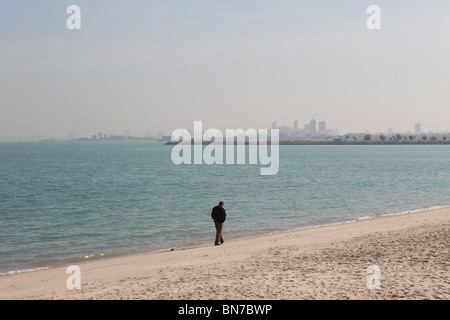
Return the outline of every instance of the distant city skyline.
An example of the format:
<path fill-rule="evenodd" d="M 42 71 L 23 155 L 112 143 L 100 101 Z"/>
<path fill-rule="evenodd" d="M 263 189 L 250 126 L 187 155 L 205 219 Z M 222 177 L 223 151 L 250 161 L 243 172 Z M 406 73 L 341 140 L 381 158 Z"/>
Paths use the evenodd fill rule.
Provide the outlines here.
<path fill-rule="evenodd" d="M 81 8 L 81 29 L 68 30 L 66 9 L 72 2 L 4 0 L 0 9 L 0 141 L 34 137 L 47 138 L 90 137 L 100 131 L 108 135 L 121 135 L 128 131 L 133 137 L 167 135 L 176 128 L 189 128 L 195 120 L 201 120 L 208 128 L 269 128 L 275 120 L 279 126 L 293 127 L 296 119 L 300 130 L 313 118 L 325 121 L 327 129 L 339 129 L 339 133 L 354 132 L 384 132 L 391 128 L 395 132 L 415 132 L 414 125 L 421 122 L 422 131 L 449 132 L 449 106 L 450 44 L 445 30 L 450 30 L 450 2 L 436 0 L 420 3 L 380 0 L 376 3 L 381 9 L 382 30 L 369 30 L 366 23 L 368 3 L 355 0 L 333 1 L 228 1 L 224 2 L 143 0 L 123 2 L 77 0 L 76 4 Z"/>
<path fill-rule="evenodd" d="M 450 129 L 446 130 L 434 130 L 431 128 L 426 128 L 422 131 L 423 125 L 419 122 L 414 122 L 405 130 L 398 130 L 395 128 L 380 128 L 373 130 L 365 129 L 350 131 L 346 131 L 336 128 L 329 129 L 327 121 L 323 120 L 318 121 L 313 118 L 302 124 L 300 120 L 291 120 L 291 124 L 275 121 L 268 125 L 263 126 L 260 128 L 289 128 L 295 131 L 303 131 L 309 134 L 317 132 L 326 132 L 330 135 L 343 135 L 346 133 L 369 133 L 373 134 L 380 133 L 391 135 L 399 133 L 403 134 L 410 133 L 416 134 L 427 133 L 433 133 L 440 134 L 449 133 Z M 130 136 L 140 138 L 152 138 L 157 139 L 163 136 L 169 136 L 173 130 L 178 128 L 168 128 L 164 130 L 154 130 L 149 127 L 147 131 L 141 132 L 135 132 L 127 129 L 121 132 L 114 132 L 113 130 L 95 131 L 86 134 L 72 131 L 62 135 L 42 135 L 37 133 L 33 133 L 28 135 L 11 135 L 0 138 L 0 141 L 34 141 L 50 139 L 69 140 L 88 138 L 92 138 L 94 135 L 101 139 L 101 135 L 112 137 L 125 136 Z M 246 129 L 248 128 L 235 124 L 233 128 L 241 128 Z M 309 130 L 314 122 L 315 130 Z M 188 125 L 187 129 L 191 129 Z"/>
<path fill-rule="evenodd" d="M 374 135 L 385 135 L 388 137 L 393 137 L 399 134 L 404 135 L 412 135 L 419 139 L 424 135 L 440 135 L 445 136 L 450 135 L 450 130 L 437 131 L 433 130 L 422 130 L 422 123 L 414 123 L 409 130 L 403 131 L 396 130 L 392 128 L 383 129 L 372 131 L 367 130 L 351 131 L 344 132 L 339 130 L 339 128 L 327 129 L 327 122 L 323 120 L 318 121 L 314 118 L 303 125 L 303 130 L 299 126 L 299 120 L 292 120 L 292 127 L 288 124 L 280 124 L 277 122 L 272 122 L 270 126 L 264 126 L 263 128 L 279 129 L 281 132 L 281 138 L 292 138 L 325 137 L 338 136 L 343 137 L 349 134 L 357 135 L 361 137 L 367 134 Z M 169 130 L 156 132 L 149 130 L 142 134 L 137 134 L 127 130 L 121 133 L 115 132 L 105 132 L 99 131 L 84 135 L 71 132 L 64 136 L 42 136 L 35 134 L 27 136 L 21 136 L 9 137 L 9 139 L 1 139 L 0 141 L 31 141 L 54 140 L 117 140 L 129 138 L 132 139 L 138 138 L 140 139 L 157 140 L 165 136 L 168 137 L 175 128 Z M 192 131 L 191 126 L 185 129 Z M 238 128 L 241 126 L 237 125 L 233 128 Z M 250 129 L 248 128 L 240 127 L 243 129 Z"/>

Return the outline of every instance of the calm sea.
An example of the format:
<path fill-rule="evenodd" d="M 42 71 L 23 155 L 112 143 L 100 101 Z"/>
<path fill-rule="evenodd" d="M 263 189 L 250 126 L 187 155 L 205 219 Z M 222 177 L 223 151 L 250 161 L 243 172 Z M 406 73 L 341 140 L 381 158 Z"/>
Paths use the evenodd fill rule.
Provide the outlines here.
<path fill-rule="evenodd" d="M 224 228 L 224 236 L 229 239 L 296 228 L 330 224 L 450 205 L 450 145 L 380 146 L 280 146 L 280 169 L 276 176 L 260 176 L 260 165 L 173 165 L 170 156 L 173 147 L 154 142 L 100 142 L 64 142 L 0 143 L 0 273 L 9 273 L 46 267 L 61 263 L 78 262 L 123 254 L 207 244 L 213 244 L 215 229 L 210 217 L 211 210 L 220 200 L 224 201 L 228 218 Z"/>

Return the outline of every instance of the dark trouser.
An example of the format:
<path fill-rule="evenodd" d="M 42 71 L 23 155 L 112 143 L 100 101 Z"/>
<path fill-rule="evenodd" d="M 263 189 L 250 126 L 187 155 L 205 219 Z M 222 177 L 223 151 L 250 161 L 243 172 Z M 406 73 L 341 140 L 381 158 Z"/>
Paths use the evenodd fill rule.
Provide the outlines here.
<path fill-rule="evenodd" d="M 215 222 L 216 232 L 215 244 L 223 243 L 224 242 L 222 234 L 223 223 Z"/>

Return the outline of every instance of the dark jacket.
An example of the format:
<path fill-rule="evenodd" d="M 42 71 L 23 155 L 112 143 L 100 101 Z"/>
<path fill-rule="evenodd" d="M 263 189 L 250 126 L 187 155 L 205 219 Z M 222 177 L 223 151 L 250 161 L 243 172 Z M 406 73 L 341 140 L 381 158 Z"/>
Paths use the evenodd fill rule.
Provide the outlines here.
<path fill-rule="evenodd" d="M 225 222 L 226 218 L 226 213 L 224 208 L 220 206 L 217 206 L 213 208 L 211 214 L 211 218 L 217 223 L 221 223 Z"/>

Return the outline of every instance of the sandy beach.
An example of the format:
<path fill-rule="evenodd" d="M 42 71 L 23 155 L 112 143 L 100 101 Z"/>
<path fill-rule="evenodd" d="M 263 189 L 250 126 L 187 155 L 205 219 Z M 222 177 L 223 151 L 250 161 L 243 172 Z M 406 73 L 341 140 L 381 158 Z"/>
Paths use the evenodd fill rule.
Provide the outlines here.
<path fill-rule="evenodd" d="M 319 227 L 227 241 L 221 246 L 209 246 L 162 252 L 157 252 L 112 258 L 78 265 L 81 271 L 81 289 L 68 290 L 66 283 L 68 277 L 67 266 L 13 275 L 0 276 L 0 299 L 221 299 L 438 299 L 450 299 L 450 208 L 442 209 L 366 220 L 338 225 Z M 366 280 L 373 275 L 368 273 L 368 266 L 376 266 L 379 270 L 380 287 L 369 289 Z M 227 233 L 226 224 L 224 231 L 225 238 Z"/>

